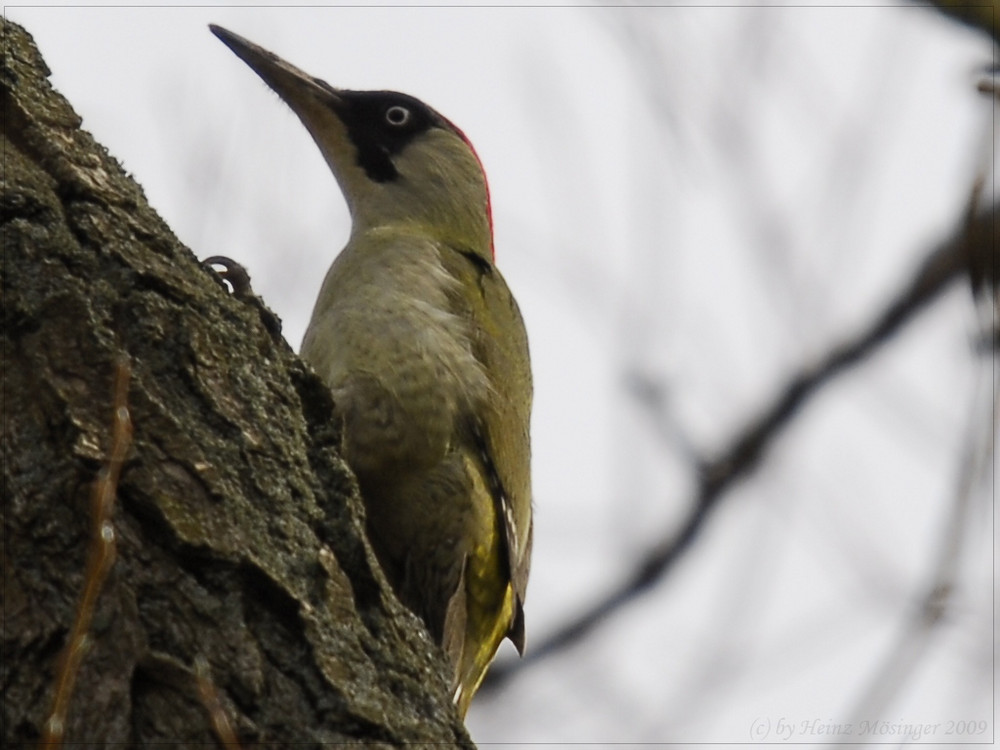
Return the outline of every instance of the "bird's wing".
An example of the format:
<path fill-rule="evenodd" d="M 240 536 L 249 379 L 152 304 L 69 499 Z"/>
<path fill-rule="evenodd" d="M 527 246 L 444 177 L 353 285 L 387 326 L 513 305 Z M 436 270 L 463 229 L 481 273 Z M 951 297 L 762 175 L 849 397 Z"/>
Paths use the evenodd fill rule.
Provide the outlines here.
<path fill-rule="evenodd" d="M 456 312 L 469 322 L 472 351 L 488 374 L 493 392 L 483 406 L 485 413 L 477 429 L 482 452 L 499 479 L 500 491 L 493 494 L 505 531 L 504 538 L 512 585 L 517 599 L 515 615 L 509 635 L 519 650 L 523 649 L 523 623 L 521 607 L 524 599 L 529 571 L 532 536 L 530 467 L 530 417 L 532 398 L 532 384 L 527 337 L 519 309 L 502 276 L 494 265 L 472 251 L 450 248 L 442 254 L 442 264 L 461 284 L 464 294 L 455 299 Z"/>

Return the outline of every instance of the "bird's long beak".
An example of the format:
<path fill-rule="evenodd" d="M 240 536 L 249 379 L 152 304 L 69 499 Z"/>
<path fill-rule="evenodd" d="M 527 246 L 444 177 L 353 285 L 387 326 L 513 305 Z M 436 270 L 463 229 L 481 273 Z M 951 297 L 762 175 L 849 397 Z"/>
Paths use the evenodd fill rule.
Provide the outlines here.
<path fill-rule="evenodd" d="M 302 108 L 308 100 L 323 102 L 335 108 L 341 104 L 342 100 L 335 89 L 324 82 L 308 74 L 271 52 L 224 28 L 214 24 L 209 24 L 210 31 L 217 37 L 251 68 L 299 115 L 303 116 Z"/>
<path fill-rule="evenodd" d="M 339 91 L 323 81 L 308 74 L 269 51 L 230 31 L 216 25 L 210 25 L 210 30 L 263 79 L 266 84 L 278 94 L 295 113 L 312 136 L 339 183 L 352 214 L 357 196 L 366 183 L 357 172 L 355 147 L 349 136 L 344 116 L 349 114 L 349 106 Z"/>

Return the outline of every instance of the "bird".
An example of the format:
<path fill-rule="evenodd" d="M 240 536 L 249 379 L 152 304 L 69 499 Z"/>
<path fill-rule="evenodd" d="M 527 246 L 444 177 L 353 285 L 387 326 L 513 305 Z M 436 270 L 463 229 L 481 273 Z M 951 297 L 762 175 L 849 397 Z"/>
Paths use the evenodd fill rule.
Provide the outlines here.
<path fill-rule="evenodd" d="M 530 420 L 533 389 L 527 335 L 519 307 L 496 264 L 489 189 L 482 163 L 468 138 L 457 126 L 422 101 L 395 91 L 358 91 L 334 88 L 239 35 L 213 24 L 209 29 L 240 58 L 291 108 L 311 135 L 339 185 L 351 217 L 350 237 L 326 273 L 299 353 L 329 387 L 343 421 L 343 456 L 357 479 L 366 515 L 365 530 L 379 563 L 398 599 L 421 619 L 448 661 L 453 701 L 463 719 L 501 642 L 508 637 L 521 655 L 524 649 L 524 607 L 533 539 L 530 469 Z"/>

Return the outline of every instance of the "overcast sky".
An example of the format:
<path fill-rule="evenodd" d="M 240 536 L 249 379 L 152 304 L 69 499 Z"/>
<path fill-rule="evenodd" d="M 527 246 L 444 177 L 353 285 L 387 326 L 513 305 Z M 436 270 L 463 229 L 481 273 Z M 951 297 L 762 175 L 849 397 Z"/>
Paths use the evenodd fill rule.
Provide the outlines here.
<path fill-rule="evenodd" d="M 228 255 L 248 266 L 255 289 L 283 320 L 287 340 L 297 349 L 323 274 L 346 239 L 350 221 L 336 184 L 304 129 L 277 97 L 206 29 L 210 21 L 235 31 L 338 87 L 400 90 L 423 99 L 460 126 L 474 142 L 491 179 L 498 264 L 520 302 L 529 331 L 536 385 L 533 443 L 537 541 L 527 607 L 528 649 L 622 579 L 640 552 L 664 538 L 685 511 L 694 479 L 691 457 L 709 457 L 797 371 L 866 324 L 935 242 L 954 231 L 975 175 L 992 166 L 992 106 L 973 89 L 992 52 L 988 41 L 920 7 L 796 6 L 692 7 L 93 8 L 6 6 L 5 15 L 32 33 L 60 89 L 92 132 L 142 185 L 151 203 L 196 256 Z M 873 734 L 863 735 L 856 704 L 892 649 L 929 573 L 961 471 L 961 447 L 989 368 L 972 351 L 976 323 L 965 289 L 956 288 L 874 359 L 838 381 L 791 425 L 753 479 L 733 492 L 678 571 L 578 647 L 536 666 L 472 708 L 469 727 L 477 742 L 825 742 L 827 725 L 854 723 L 855 741 L 902 741 L 901 724 L 940 724 L 920 739 L 951 744 L 993 739 L 992 522 L 989 485 L 978 488 L 977 531 L 966 540 L 957 605 L 905 685 L 869 717 Z M 975 722 L 946 736 L 947 721 Z"/>

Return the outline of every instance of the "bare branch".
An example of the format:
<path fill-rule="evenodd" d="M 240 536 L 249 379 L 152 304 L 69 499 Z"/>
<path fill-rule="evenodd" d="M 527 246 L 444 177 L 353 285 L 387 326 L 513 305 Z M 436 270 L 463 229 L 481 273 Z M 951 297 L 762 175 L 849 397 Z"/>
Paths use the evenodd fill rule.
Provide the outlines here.
<path fill-rule="evenodd" d="M 691 510 L 679 528 L 647 552 L 623 583 L 576 618 L 555 631 L 521 661 L 496 664 L 487 678 L 486 689 L 496 689 L 516 673 L 572 646 L 608 620 L 619 610 L 661 581 L 697 538 L 713 510 L 729 488 L 756 469 L 764 455 L 792 419 L 808 401 L 819 393 L 824 385 L 873 353 L 955 280 L 966 272 L 979 244 L 986 242 L 992 253 L 998 209 L 970 220 L 961 232 L 930 252 L 914 276 L 896 295 L 891 303 L 856 337 L 834 346 L 815 366 L 805 368 L 788 382 L 775 399 L 733 437 L 728 446 L 715 458 L 702 462 L 698 485 L 691 503 Z"/>
<path fill-rule="evenodd" d="M 988 34 L 996 41 L 1000 38 L 1000 17 L 997 12 L 997 6 L 992 2 L 967 2 L 963 0 L 930 0 L 930 5 L 944 15 L 969 26 L 982 30 Z"/>
<path fill-rule="evenodd" d="M 975 531 L 977 517 L 973 512 L 976 485 L 983 475 L 993 450 L 997 411 L 991 366 L 990 373 L 980 372 L 979 386 L 970 399 L 965 445 L 962 449 L 956 488 L 948 522 L 943 524 L 937 562 L 932 567 L 930 577 L 911 614 L 903 624 L 898 638 L 885 657 L 854 707 L 851 720 L 845 726 L 860 726 L 862 716 L 882 716 L 895 695 L 907 684 L 914 669 L 930 646 L 934 635 L 947 620 L 948 611 L 953 609 L 960 570 L 962 553 L 970 534 Z M 842 748 L 855 743 L 852 738 L 842 738 Z M 982 408 L 990 400 L 994 400 L 993 410 Z"/>

